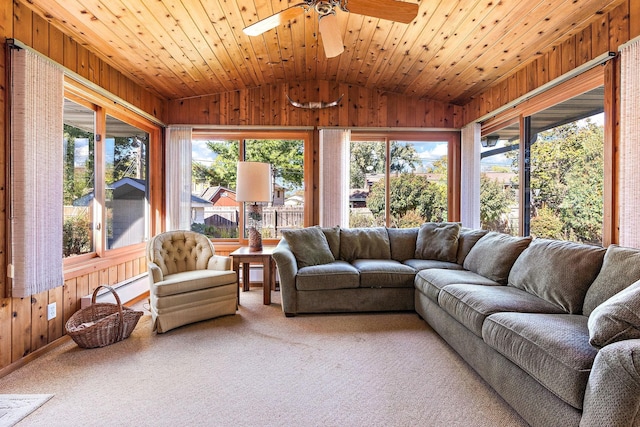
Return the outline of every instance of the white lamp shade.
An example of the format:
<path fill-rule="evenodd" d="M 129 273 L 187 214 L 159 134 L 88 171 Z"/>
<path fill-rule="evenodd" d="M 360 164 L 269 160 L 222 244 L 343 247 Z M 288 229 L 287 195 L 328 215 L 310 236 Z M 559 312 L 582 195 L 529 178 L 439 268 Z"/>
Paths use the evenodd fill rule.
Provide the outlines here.
<path fill-rule="evenodd" d="M 271 166 L 269 163 L 253 162 L 238 162 L 237 169 L 236 194 L 236 201 L 241 202 L 271 202 L 273 185 L 272 180 Z"/>

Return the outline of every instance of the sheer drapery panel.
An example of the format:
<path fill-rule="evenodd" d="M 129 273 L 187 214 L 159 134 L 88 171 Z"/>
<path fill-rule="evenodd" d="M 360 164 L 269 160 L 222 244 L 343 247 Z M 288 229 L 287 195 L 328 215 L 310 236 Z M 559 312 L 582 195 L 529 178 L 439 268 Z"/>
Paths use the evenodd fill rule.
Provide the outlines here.
<path fill-rule="evenodd" d="M 11 49 L 11 145 L 10 156 L 11 180 L 10 222 L 11 240 L 10 274 L 13 278 L 11 293 L 13 297 L 26 297 L 63 285 L 63 104 L 64 98 L 63 71 L 45 58 L 25 49 Z"/>
<path fill-rule="evenodd" d="M 341 226 L 342 227 L 349 227 L 349 153 L 350 131 L 341 129 L 321 129 L 319 133 L 320 137 L 320 180 L 319 184 L 320 196 L 320 225 L 327 227 Z"/>
<path fill-rule="evenodd" d="M 480 177 L 481 173 L 480 164 L 480 148 L 481 126 L 479 123 L 470 123 L 461 130 L 461 143 L 462 147 L 461 154 L 461 218 L 462 225 L 471 228 L 480 228 Z"/>
<path fill-rule="evenodd" d="M 620 228 L 619 243 L 624 246 L 640 248 L 640 242 L 640 191 L 640 55 L 640 39 L 627 45 L 621 49 L 621 77 L 620 148 L 619 154 L 620 164 L 619 197 L 620 211 L 619 222 Z"/>
<path fill-rule="evenodd" d="M 167 131 L 165 160 L 166 212 L 166 225 L 167 231 L 178 230 L 190 230 L 191 226 L 191 177 L 192 149 L 191 145 L 192 131 L 191 127 L 177 126 L 170 126 Z"/>

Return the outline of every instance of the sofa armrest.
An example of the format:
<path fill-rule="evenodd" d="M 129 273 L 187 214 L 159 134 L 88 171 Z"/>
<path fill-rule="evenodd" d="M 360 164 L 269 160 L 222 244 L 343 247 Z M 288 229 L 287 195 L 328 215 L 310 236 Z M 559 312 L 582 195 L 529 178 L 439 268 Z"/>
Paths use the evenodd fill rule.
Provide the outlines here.
<path fill-rule="evenodd" d="M 282 308 L 285 314 L 296 313 L 296 277 L 298 270 L 297 261 L 287 242 L 283 239 L 275 248 L 272 255 L 277 267 L 280 279 L 280 287 L 282 303 Z"/>
<path fill-rule="evenodd" d="M 588 382 L 585 394 L 583 414 L 580 425 L 581 427 L 602 426 L 635 426 L 640 425 L 640 339 L 633 339 L 616 342 L 606 346 L 600 350 L 595 359 Z"/>
<path fill-rule="evenodd" d="M 232 270 L 232 261 L 231 257 L 219 255 L 213 255 L 209 260 L 208 264 L 207 269 L 212 270 Z"/>
<path fill-rule="evenodd" d="M 163 275 L 162 271 L 158 265 L 154 263 L 150 262 L 148 262 L 148 266 L 149 278 L 151 282 L 151 284 L 156 283 L 163 281 Z"/>

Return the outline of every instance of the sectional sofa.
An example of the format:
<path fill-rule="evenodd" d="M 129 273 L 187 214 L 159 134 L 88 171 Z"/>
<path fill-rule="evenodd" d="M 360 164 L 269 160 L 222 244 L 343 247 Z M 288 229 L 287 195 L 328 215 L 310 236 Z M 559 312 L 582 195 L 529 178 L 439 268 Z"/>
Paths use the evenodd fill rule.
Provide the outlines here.
<path fill-rule="evenodd" d="M 511 236 L 494 232 L 462 228 L 456 223 L 428 223 L 413 229 L 372 228 L 350 229 L 312 227 L 286 231 L 273 256 L 279 271 L 283 312 L 288 316 L 309 313 L 414 310 L 439 334 L 529 423 L 536 426 L 640 426 L 640 251 L 615 245 L 605 248 L 569 242 Z"/>

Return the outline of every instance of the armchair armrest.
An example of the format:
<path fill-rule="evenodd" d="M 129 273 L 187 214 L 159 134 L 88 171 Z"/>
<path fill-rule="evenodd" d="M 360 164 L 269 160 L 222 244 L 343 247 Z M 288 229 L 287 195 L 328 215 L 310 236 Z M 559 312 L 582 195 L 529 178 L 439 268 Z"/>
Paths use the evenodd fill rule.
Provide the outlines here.
<path fill-rule="evenodd" d="M 609 425 L 610 426 L 634 426 L 640 424 L 640 339 L 632 339 L 612 343 L 602 348 L 596 356 L 586 389 L 583 413 L 580 426 L 585 427 Z"/>
<path fill-rule="evenodd" d="M 158 265 L 152 262 L 148 262 L 148 266 L 149 278 L 151 282 L 151 284 L 156 283 L 163 281 L 163 275 L 162 271 Z"/>
<path fill-rule="evenodd" d="M 213 255 L 209 260 L 208 264 L 207 269 L 212 270 L 232 270 L 232 261 L 231 257 L 219 255 Z"/>

